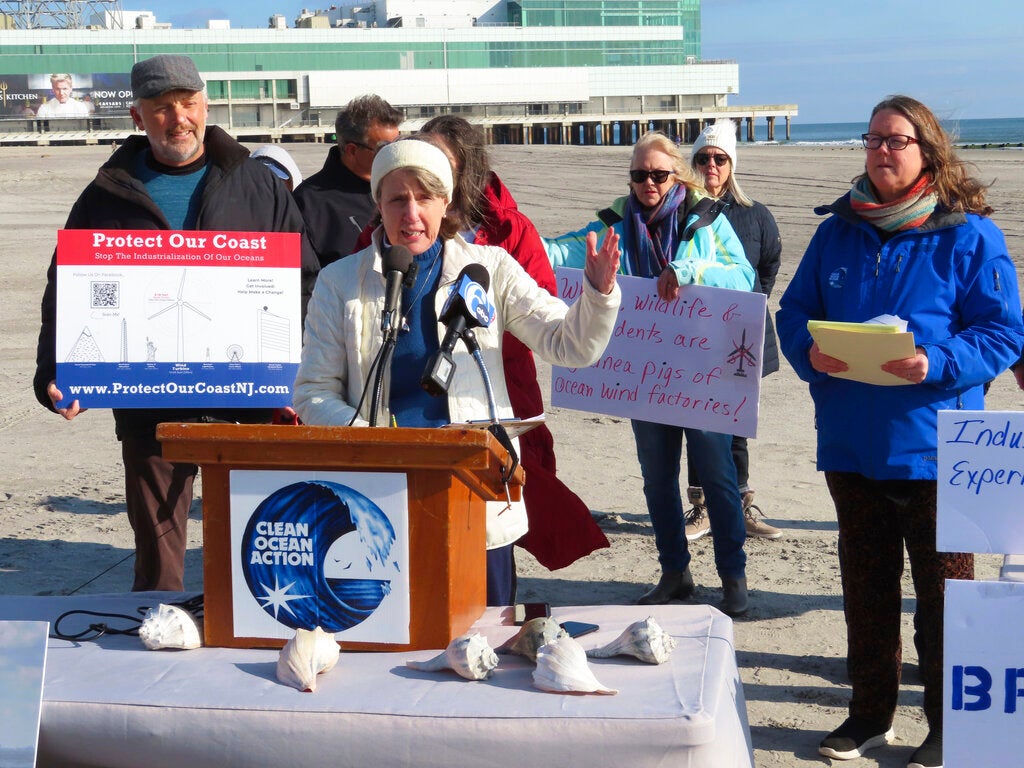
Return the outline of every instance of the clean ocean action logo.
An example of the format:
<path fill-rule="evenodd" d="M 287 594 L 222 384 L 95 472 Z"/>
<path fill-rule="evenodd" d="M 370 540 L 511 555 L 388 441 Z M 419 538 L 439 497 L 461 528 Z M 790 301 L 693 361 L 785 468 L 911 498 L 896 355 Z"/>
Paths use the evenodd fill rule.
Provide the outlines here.
<path fill-rule="evenodd" d="M 373 501 L 348 486 L 328 481 L 303 481 L 280 488 L 262 501 L 250 517 L 241 542 L 241 563 L 249 591 L 267 613 L 288 627 L 309 629 L 318 626 L 331 633 L 344 631 L 368 619 L 390 592 L 392 579 L 397 573 L 397 565 L 390 555 L 396 536 L 392 523 Z"/>

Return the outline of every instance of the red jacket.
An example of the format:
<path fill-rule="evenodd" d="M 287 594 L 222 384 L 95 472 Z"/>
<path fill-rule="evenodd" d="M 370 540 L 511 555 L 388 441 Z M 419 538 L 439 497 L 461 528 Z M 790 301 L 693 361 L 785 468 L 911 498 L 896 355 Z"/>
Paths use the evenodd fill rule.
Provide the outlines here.
<path fill-rule="evenodd" d="M 564 567 L 597 549 L 610 546 L 608 540 L 594 521 L 586 504 L 557 478 L 553 438 L 548 428 L 542 425 L 520 436 L 521 459 L 527 478 L 523 493 L 529 522 L 529 531 L 517 543 L 528 551 L 543 565 L 552 570 Z M 511 194 L 494 173 L 486 190 L 485 218 L 476 234 L 475 244 L 499 246 L 507 250 L 537 283 L 554 295 L 556 291 L 555 277 L 540 236 L 533 224 L 518 208 Z M 532 352 L 514 336 L 506 332 L 502 341 L 505 378 L 513 411 L 517 417 L 526 418 L 545 412 Z"/>

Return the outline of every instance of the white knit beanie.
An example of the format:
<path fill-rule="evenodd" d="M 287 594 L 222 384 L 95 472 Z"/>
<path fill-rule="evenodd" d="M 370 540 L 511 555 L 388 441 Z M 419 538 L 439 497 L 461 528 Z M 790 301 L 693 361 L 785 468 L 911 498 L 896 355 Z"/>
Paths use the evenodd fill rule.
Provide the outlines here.
<path fill-rule="evenodd" d="M 378 151 L 372 164 L 370 184 L 374 200 L 379 203 L 380 199 L 380 184 L 384 177 L 393 171 L 404 168 L 416 168 L 427 171 L 436 176 L 444 188 L 446 196 L 450 202 L 453 192 L 453 177 L 450 160 L 441 149 L 425 141 L 410 138 L 396 141 L 386 145 Z"/>
<path fill-rule="evenodd" d="M 703 130 L 694 143 L 691 152 L 691 162 L 697 153 L 706 146 L 714 147 L 722 150 L 729 156 L 733 172 L 737 169 L 736 140 L 736 123 L 730 119 L 725 119 L 708 126 Z"/>

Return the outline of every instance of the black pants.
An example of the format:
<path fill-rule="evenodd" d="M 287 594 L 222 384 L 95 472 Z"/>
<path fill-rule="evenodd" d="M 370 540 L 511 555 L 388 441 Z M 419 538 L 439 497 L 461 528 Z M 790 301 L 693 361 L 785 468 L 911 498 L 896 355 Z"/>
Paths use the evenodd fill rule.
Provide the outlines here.
<path fill-rule="evenodd" d="M 848 639 L 848 671 L 853 688 L 849 713 L 887 727 L 891 723 L 896 709 L 902 664 L 901 626 L 902 598 L 900 582 L 904 567 L 904 546 L 908 554 L 916 596 L 915 637 L 924 689 L 924 710 L 930 729 L 942 730 L 943 617 L 945 579 L 974 580 L 974 555 L 936 551 L 936 482 L 930 481 L 896 480 L 878 481 L 853 473 L 825 472 L 826 480 L 836 508 L 839 528 L 839 551 Z"/>
<path fill-rule="evenodd" d="M 161 456 L 161 445 L 153 435 L 133 435 L 122 438 L 122 455 L 125 471 L 125 493 L 128 518 L 135 535 L 135 558 L 133 591 L 162 590 L 183 591 L 184 560 L 187 544 L 186 528 L 198 466 L 194 464 L 167 462 Z"/>

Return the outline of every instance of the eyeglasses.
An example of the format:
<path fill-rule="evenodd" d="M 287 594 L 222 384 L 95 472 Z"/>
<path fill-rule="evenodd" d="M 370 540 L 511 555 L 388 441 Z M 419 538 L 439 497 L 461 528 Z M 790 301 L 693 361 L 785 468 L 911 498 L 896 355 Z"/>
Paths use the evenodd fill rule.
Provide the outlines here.
<path fill-rule="evenodd" d="M 715 166 L 722 167 L 727 164 L 729 160 L 729 156 L 725 154 L 699 154 L 694 157 L 695 163 L 700 166 L 705 166 L 714 161 Z"/>
<path fill-rule="evenodd" d="M 661 184 L 667 181 L 672 172 L 668 170 L 655 170 L 651 171 L 643 170 L 630 170 L 629 174 L 630 180 L 634 183 L 641 184 L 646 182 L 648 178 L 652 179 L 655 184 Z"/>
<path fill-rule="evenodd" d="M 372 152 L 375 154 L 381 150 L 385 146 L 391 142 L 383 141 L 375 146 L 371 146 L 367 144 L 360 142 L 354 141 L 348 142 L 348 143 L 367 150 Z"/>
<path fill-rule="evenodd" d="M 883 137 L 877 134 L 866 133 L 861 136 L 863 145 L 866 149 L 873 150 L 879 149 L 884 143 L 890 151 L 897 151 L 904 150 L 908 145 L 919 143 L 917 139 L 910 136 L 898 134 Z"/>

